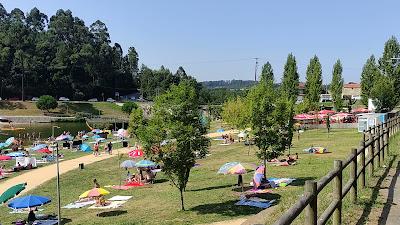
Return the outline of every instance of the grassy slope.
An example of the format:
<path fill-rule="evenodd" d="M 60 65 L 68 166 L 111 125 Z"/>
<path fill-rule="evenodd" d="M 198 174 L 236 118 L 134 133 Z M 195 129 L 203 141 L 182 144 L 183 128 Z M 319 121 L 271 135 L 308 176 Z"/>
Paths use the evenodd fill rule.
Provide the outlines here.
<path fill-rule="evenodd" d="M 239 199 L 237 193 L 231 190 L 237 179 L 236 176 L 229 176 L 217 175 L 216 172 L 223 163 L 230 161 L 235 161 L 259 163 L 255 156 L 255 147 L 249 148 L 240 143 L 227 146 L 220 146 L 214 141 L 211 150 L 212 155 L 206 159 L 198 161 L 202 166 L 193 169 L 191 175 L 185 195 L 187 211 L 183 212 L 179 211 L 179 197 L 177 189 L 171 186 L 165 179 L 161 173 L 157 175 L 157 183 L 148 188 L 138 188 L 125 191 L 116 191 L 111 189 L 112 195 L 134 195 L 133 199 L 126 203 L 123 209 L 128 212 L 118 216 L 101 218 L 96 216 L 97 211 L 86 209 L 63 210 L 63 217 L 71 219 L 71 224 L 186 224 L 205 223 L 241 217 L 254 214 L 261 210 L 248 207 L 238 207 L 233 204 Z M 295 136 L 293 152 L 298 152 L 300 156 L 299 164 L 291 167 L 268 167 L 268 176 L 281 177 L 293 177 L 299 179 L 294 185 L 274 190 L 269 196 L 280 200 L 278 205 L 272 208 L 273 212 L 269 217 L 268 221 L 273 221 L 295 202 L 302 193 L 304 181 L 308 179 L 316 179 L 326 174 L 332 167 L 334 159 L 343 159 L 350 153 L 350 147 L 358 145 L 361 135 L 354 130 L 333 130 L 329 137 L 325 130 L 318 130 L 308 131 L 301 135 L 299 142 Z M 119 173 L 126 173 L 118 168 L 117 157 L 90 165 L 83 170 L 75 170 L 62 176 L 62 205 L 72 202 L 83 192 L 92 187 L 92 179 L 97 178 L 101 185 L 119 184 Z M 55 179 L 34 190 L 33 194 L 45 195 L 56 199 Z M 311 145 L 327 147 L 333 153 L 322 155 L 314 155 L 304 154 L 301 150 Z M 9 209 L 0 206 L 0 218 L 4 218 L 5 223 L 22 216 L 8 214 Z M 45 207 L 47 213 L 56 212 L 56 202 Z M 244 175 L 245 182 L 249 183 L 253 174 Z M 330 203 L 322 200 L 321 208 Z M 324 199 L 329 199 L 326 193 L 322 193 Z"/>
<path fill-rule="evenodd" d="M 121 107 L 115 104 L 106 102 L 80 103 L 69 102 L 69 103 L 59 103 L 59 107 L 51 112 L 55 113 L 73 115 L 79 112 L 90 113 L 96 115 L 100 114 L 106 116 L 120 116 L 124 115 L 120 109 Z M 42 111 L 36 108 L 35 102 L 12 102 L 0 101 L 0 115 L 25 116 L 40 116 L 44 115 Z"/>

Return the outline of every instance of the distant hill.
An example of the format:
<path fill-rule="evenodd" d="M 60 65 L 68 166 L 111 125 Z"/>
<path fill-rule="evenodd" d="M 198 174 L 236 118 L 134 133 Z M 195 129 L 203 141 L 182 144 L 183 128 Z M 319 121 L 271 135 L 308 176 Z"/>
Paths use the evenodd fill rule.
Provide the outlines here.
<path fill-rule="evenodd" d="M 220 80 L 216 81 L 205 81 L 200 83 L 206 88 L 211 89 L 223 88 L 230 89 L 245 89 L 254 85 L 258 82 L 250 80 L 249 80 Z"/>

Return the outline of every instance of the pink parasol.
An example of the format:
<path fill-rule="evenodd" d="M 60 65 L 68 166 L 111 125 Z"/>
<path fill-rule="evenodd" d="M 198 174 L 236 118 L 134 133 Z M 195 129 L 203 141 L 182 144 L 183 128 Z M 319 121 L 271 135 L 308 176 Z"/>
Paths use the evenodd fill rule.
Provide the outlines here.
<path fill-rule="evenodd" d="M 311 120 L 316 118 L 312 115 L 306 114 L 299 114 L 295 116 L 294 119 L 297 120 Z"/>
<path fill-rule="evenodd" d="M 331 110 L 322 110 L 317 113 L 319 114 L 328 115 L 335 114 L 335 111 Z"/>
<path fill-rule="evenodd" d="M 131 151 L 128 153 L 128 155 L 129 157 L 134 158 L 138 158 L 143 156 L 144 155 L 143 150 L 139 149 L 135 149 Z"/>

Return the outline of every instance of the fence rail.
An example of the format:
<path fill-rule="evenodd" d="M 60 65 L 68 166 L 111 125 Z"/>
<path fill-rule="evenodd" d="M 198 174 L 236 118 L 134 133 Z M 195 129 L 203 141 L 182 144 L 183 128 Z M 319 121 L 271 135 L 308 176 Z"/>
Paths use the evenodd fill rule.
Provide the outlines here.
<path fill-rule="evenodd" d="M 280 219 L 273 224 L 278 225 L 285 225 L 290 224 L 303 212 L 305 212 L 305 225 L 322 225 L 327 223 L 331 217 L 333 220 L 333 225 L 338 225 L 342 224 L 342 202 L 345 196 L 350 193 L 350 198 L 354 204 L 357 200 L 357 189 L 359 180 L 361 188 L 365 188 L 367 170 L 369 177 L 373 175 L 375 169 L 383 165 L 384 160 L 389 154 L 389 138 L 400 130 L 400 115 L 390 119 L 386 122 L 373 127 L 363 133 L 363 138 L 358 148 L 352 148 L 349 157 L 344 160 L 335 160 L 333 169 L 318 181 L 306 181 L 304 193 L 300 199 L 280 217 Z M 318 195 L 332 180 L 334 184 L 332 196 L 333 200 L 327 208 L 323 212 L 318 218 Z M 343 171 L 350 165 L 350 178 L 343 186 Z"/>

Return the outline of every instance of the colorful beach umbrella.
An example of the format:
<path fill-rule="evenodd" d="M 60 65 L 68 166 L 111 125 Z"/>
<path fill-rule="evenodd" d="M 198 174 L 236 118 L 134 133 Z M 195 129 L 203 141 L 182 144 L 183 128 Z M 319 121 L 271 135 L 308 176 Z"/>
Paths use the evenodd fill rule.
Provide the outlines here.
<path fill-rule="evenodd" d="M 123 161 L 120 165 L 121 168 L 132 168 L 136 166 L 136 162 L 132 160 L 127 160 Z"/>
<path fill-rule="evenodd" d="M 157 166 L 156 165 L 156 163 L 152 161 L 148 160 L 142 160 L 136 163 L 136 167 L 140 167 L 144 168 Z"/>
<path fill-rule="evenodd" d="M 119 129 L 117 132 L 118 136 L 121 137 L 125 138 L 129 136 L 129 134 L 127 130 L 123 129 Z"/>
<path fill-rule="evenodd" d="M 30 150 L 34 151 L 38 151 L 39 150 L 48 148 L 49 147 L 45 144 L 41 144 L 37 145 L 31 148 Z"/>
<path fill-rule="evenodd" d="M 15 209 L 30 208 L 44 205 L 51 202 L 51 199 L 47 197 L 41 196 L 30 195 L 18 198 L 17 198 L 11 201 L 8 205 L 11 208 Z"/>
<path fill-rule="evenodd" d="M 5 155 L 0 155 L 0 161 L 5 161 L 10 160 L 13 158 L 11 156 Z"/>
<path fill-rule="evenodd" d="M 13 198 L 18 195 L 21 191 L 25 189 L 26 183 L 22 183 L 11 187 L 4 192 L 0 197 L 0 204 L 2 204 Z"/>
<path fill-rule="evenodd" d="M 135 149 L 133 150 L 129 152 L 128 151 L 128 156 L 132 158 L 138 158 L 143 156 L 144 155 L 143 150 L 139 149 Z"/>
<path fill-rule="evenodd" d="M 70 135 L 61 135 L 59 136 L 54 140 L 59 141 L 66 141 L 73 140 L 73 137 Z"/>
<path fill-rule="evenodd" d="M 14 157 L 24 157 L 25 155 L 25 153 L 21 152 L 13 152 L 6 154 L 7 156 Z"/>
<path fill-rule="evenodd" d="M 36 152 L 41 153 L 50 154 L 53 152 L 51 151 L 47 148 L 43 148 L 45 149 L 41 149 Z"/>
<path fill-rule="evenodd" d="M 299 115 L 295 115 L 293 119 L 298 120 L 310 120 L 315 119 L 315 116 L 307 114 L 297 114 Z"/>
<path fill-rule="evenodd" d="M 80 198 L 97 197 L 106 195 L 110 194 L 110 192 L 102 188 L 94 188 L 92 189 L 87 191 L 80 195 L 79 198 Z"/>
<path fill-rule="evenodd" d="M 220 168 L 217 173 L 224 174 L 243 174 L 247 172 L 246 169 L 246 168 L 251 169 L 255 169 L 255 166 L 251 164 L 246 163 L 234 162 L 228 162 L 230 163 L 226 163 L 222 166 Z"/>
<path fill-rule="evenodd" d="M 335 111 L 331 110 L 322 110 L 317 113 L 319 114 L 323 114 L 330 115 L 335 114 Z"/>

